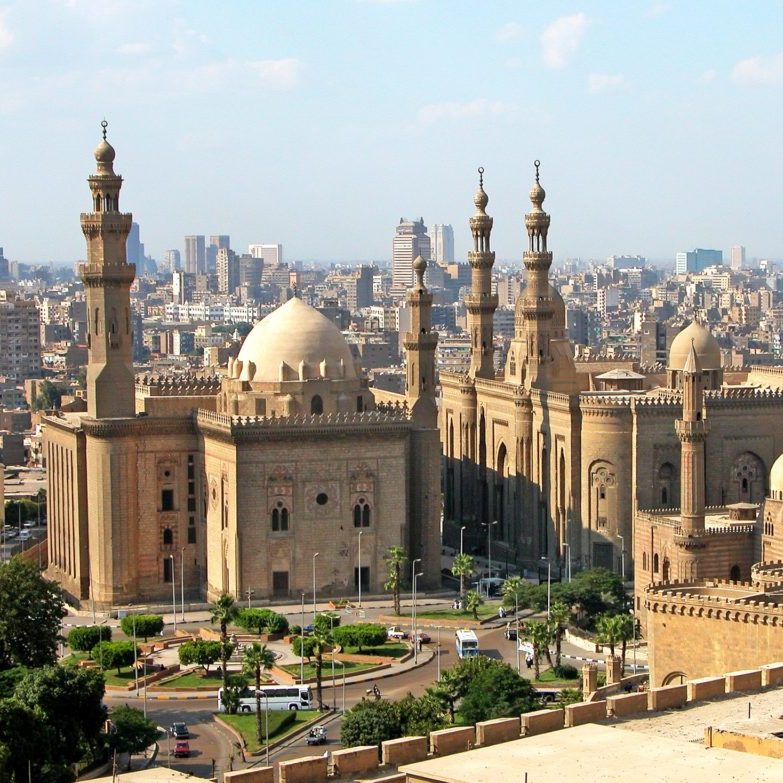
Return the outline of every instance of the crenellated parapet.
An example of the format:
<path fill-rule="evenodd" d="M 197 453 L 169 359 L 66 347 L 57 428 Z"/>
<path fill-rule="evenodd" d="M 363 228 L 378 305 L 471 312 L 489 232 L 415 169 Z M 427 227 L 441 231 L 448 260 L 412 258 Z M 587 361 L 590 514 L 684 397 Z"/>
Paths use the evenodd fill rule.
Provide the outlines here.
<path fill-rule="evenodd" d="M 783 589 L 783 560 L 766 562 L 760 562 L 751 566 L 751 580 L 755 586 L 764 588 L 777 587 Z"/>
<path fill-rule="evenodd" d="M 221 386 L 221 378 L 217 375 L 213 375 L 201 377 L 191 374 L 181 374 L 183 375 L 159 376 L 152 376 L 146 375 L 137 377 L 135 387 L 137 396 L 148 397 L 207 396 L 214 396 L 219 393 Z"/>

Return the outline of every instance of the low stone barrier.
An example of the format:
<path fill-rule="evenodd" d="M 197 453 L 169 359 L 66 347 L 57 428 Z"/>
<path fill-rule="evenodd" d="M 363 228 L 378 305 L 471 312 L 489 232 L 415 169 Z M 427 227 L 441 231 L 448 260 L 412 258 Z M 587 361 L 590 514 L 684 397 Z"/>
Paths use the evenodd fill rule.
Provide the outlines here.
<path fill-rule="evenodd" d="M 705 727 L 705 746 L 709 748 L 723 748 L 735 751 L 745 752 L 760 756 L 764 756 L 783 760 L 783 740 L 775 736 L 764 736 L 749 734 L 745 734 L 741 732 Z"/>
<path fill-rule="evenodd" d="M 707 677 L 691 680 L 686 683 L 687 689 L 687 702 L 697 701 L 714 698 L 725 695 L 725 677 Z"/>
<path fill-rule="evenodd" d="M 606 718 L 607 702 L 605 700 L 593 702 L 583 702 L 565 706 L 565 728 L 574 727 L 586 723 L 595 722 Z"/>
<path fill-rule="evenodd" d="M 783 684 L 783 663 L 777 663 L 775 664 L 771 664 L 761 667 L 762 677 L 762 687 L 768 687 L 775 686 Z"/>
<path fill-rule="evenodd" d="M 522 730 L 524 736 L 533 736 L 564 728 L 564 710 L 560 708 L 551 710 L 545 709 L 526 713 L 521 716 Z"/>
<path fill-rule="evenodd" d="M 377 745 L 370 746 L 358 746 L 334 751 L 331 755 L 333 771 L 335 776 L 353 775 L 378 769 L 379 762 Z"/>
<path fill-rule="evenodd" d="M 417 736 L 413 737 L 405 737 L 398 739 L 384 741 L 381 745 L 382 749 L 382 763 L 385 765 L 391 765 L 398 766 L 401 764 L 411 763 L 426 759 L 428 752 L 428 738 L 425 736 Z"/>
<path fill-rule="evenodd" d="M 644 692 L 626 694 L 607 697 L 607 712 L 615 717 L 623 717 L 634 714 L 646 712 L 648 708 L 648 694 Z"/>
<path fill-rule="evenodd" d="M 139 676 L 138 681 L 139 687 L 149 686 L 158 681 L 172 676 L 180 672 L 180 664 L 174 664 L 161 671 L 156 672 L 143 676 Z M 106 685 L 106 690 L 117 691 L 127 691 L 134 690 L 136 686 L 135 680 L 131 680 L 126 686 L 118 685 Z"/>
<path fill-rule="evenodd" d="M 280 783 L 321 783 L 327 781 L 328 771 L 328 760 L 326 756 L 311 756 L 288 761 L 279 762 L 278 767 Z"/>
<path fill-rule="evenodd" d="M 438 730 L 430 733 L 431 752 L 436 756 L 443 756 L 468 750 L 475 746 L 475 730 L 474 726 L 467 726 Z"/>
<path fill-rule="evenodd" d="M 476 723 L 476 741 L 478 746 L 487 746 L 519 738 L 521 734 L 521 724 L 519 718 L 499 718 Z"/>
<path fill-rule="evenodd" d="M 762 688 L 762 673 L 760 669 L 737 671 L 725 674 L 725 689 L 726 693 L 758 690 Z"/>
<path fill-rule="evenodd" d="M 236 781 L 239 783 L 274 783 L 274 767 L 269 766 L 229 772 L 224 773 L 223 778 L 224 783 Z"/>
<path fill-rule="evenodd" d="M 652 689 L 648 692 L 648 706 L 650 710 L 657 711 L 684 706 L 688 699 L 688 693 L 686 684 L 676 684 Z"/>

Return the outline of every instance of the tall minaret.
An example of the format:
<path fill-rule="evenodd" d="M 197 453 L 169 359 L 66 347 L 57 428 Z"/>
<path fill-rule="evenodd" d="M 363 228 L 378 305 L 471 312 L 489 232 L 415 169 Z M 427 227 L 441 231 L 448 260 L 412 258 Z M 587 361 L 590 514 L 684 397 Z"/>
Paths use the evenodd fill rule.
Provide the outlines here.
<path fill-rule="evenodd" d="M 525 223 L 528 235 L 528 248 L 522 256 L 526 271 L 526 287 L 517 304 L 515 322 L 515 341 L 524 342 L 522 358 L 526 367 L 525 384 L 527 388 L 544 388 L 548 386 L 547 374 L 552 362 L 550 344 L 554 311 L 548 276 L 553 254 L 547 250 L 547 239 L 550 217 L 542 208 L 546 194 L 539 180 L 540 161 L 535 160 L 535 182 L 529 193 L 532 206 L 531 211 L 525 215 Z"/>
<path fill-rule="evenodd" d="M 690 351 L 683 368 L 681 376 L 682 380 L 683 408 L 682 419 L 675 422 L 677 434 L 681 443 L 681 525 L 684 535 L 703 531 L 705 527 L 705 442 L 710 428 L 709 423 L 705 418 L 702 370 L 692 341 Z"/>
<path fill-rule="evenodd" d="M 493 317 L 498 303 L 498 296 L 492 294 L 492 286 L 491 274 L 496 254 L 490 250 L 490 236 L 494 221 L 485 211 L 488 201 L 488 197 L 483 188 L 483 167 L 479 167 L 479 187 L 474 197 L 476 212 L 469 220 L 473 241 L 473 250 L 469 252 L 468 259 L 471 269 L 471 291 L 465 299 L 467 314 L 467 327 L 471 340 L 470 376 L 493 379 L 495 375 L 494 364 Z"/>
<path fill-rule="evenodd" d="M 435 352 L 438 336 L 432 330 L 431 310 L 433 297 L 423 283 L 427 262 L 419 255 L 412 264 L 415 277 L 414 286 L 408 290 L 407 304 L 411 312 L 411 320 L 410 331 L 405 333 L 403 344 L 406 352 L 406 398 L 416 420 L 422 424 L 429 426 L 428 420 L 432 418 L 432 426 L 436 426 L 437 417 L 435 379 Z"/>
<path fill-rule="evenodd" d="M 116 152 L 106 139 L 107 122 L 103 121 L 103 140 L 95 148 L 97 172 L 88 178 L 93 200 L 93 212 L 81 214 L 81 226 L 87 242 L 87 263 L 82 265 L 80 271 L 86 293 L 88 329 L 87 400 L 89 415 L 95 418 L 131 417 L 135 415 L 134 382 L 129 290 L 135 276 L 135 264 L 127 264 L 126 243 L 133 216 L 119 212 L 119 195 L 123 179 L 112 170 Z"/>

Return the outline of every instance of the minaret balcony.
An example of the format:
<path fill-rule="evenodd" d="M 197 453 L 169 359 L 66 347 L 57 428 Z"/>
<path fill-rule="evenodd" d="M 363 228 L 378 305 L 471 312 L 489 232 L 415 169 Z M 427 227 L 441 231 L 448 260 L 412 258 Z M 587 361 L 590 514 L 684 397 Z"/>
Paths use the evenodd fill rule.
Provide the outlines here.
<path fill-rule="evenodd" d="M 702 419 L 697 421 L 675 420 L 675 428 L 679 439 L 683 442 L 701 442 L 705 440 L 710 430 L 709 421 Z"/>

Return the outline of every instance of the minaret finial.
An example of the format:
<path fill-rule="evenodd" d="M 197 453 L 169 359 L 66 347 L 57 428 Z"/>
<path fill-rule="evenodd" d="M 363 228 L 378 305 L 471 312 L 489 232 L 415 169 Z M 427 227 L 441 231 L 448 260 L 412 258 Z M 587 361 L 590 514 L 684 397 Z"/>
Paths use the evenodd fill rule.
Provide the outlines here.
<path fill-rule="evenodd" d="M 105 119 L 101 122 L 102 131 L 102 135 L 104 142 L 107 138 L 107 131 L 108 123 Z"/>
<path fill-rule="evenodd" d="M 482 189 L 483 187 L 483 177 L 484 169 L 483 165 L 478 167 L 478 172 L 480 176 L 480 182 L 479 184 Z"/>
<path fill-rule="evenodd" d="M 536 159 L 534 162 L 534 164 L 536 171 L 535 180 L 536 178 L 536 183 L 539 183 L 539 176 L 540 160 Z"/>

